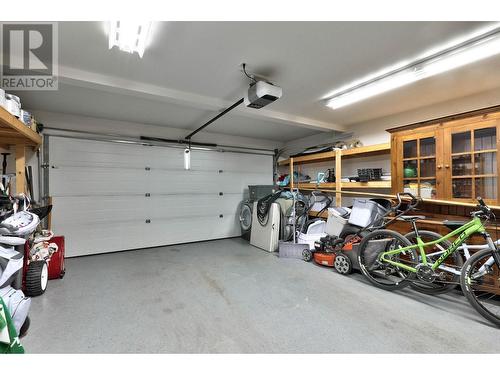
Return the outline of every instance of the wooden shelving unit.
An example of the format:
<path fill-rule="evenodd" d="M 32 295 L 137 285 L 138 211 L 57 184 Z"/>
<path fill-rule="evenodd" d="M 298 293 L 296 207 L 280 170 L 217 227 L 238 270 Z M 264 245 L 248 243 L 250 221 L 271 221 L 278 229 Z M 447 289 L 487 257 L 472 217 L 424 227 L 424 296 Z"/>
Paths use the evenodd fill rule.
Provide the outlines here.
<path fill-rule="evenodd" d="M 278 163 L 281 166 L 289 166 L 290 170 L 290 186 L 294 188 L 296 187 L 303 190 L 317 190 L 326 189 L 335 190 L 336 204 L 341 206 L 341 194 L 342 188 L 361 189 L 391 189 L 391 181 L 350 182 L 332 183 L 294 183 L 293 176 L 294 167 L 297 165 L 323 162 L 331 160 L 334 164 L 336 181 L 341 181 L 342 171 L 342 159 L 371 156 L 376 155 L 390 154 L 390 143 L 381 144 L 366 146 L 345 150 L 338 150 L 289 158 Z"/>
<path fill-rule="evenodd" d="M 16 193 L 25 192 L 25 173 L 26 147 L 33 147 L 34 149 L 38 149 L 42 143 L 42 137 L 37 133 L 28 127 L 18 119 L 2 107 L 0 107 L 0 145 L 9 148 L 14 145 L 15 149 L 16 182 Z"/>

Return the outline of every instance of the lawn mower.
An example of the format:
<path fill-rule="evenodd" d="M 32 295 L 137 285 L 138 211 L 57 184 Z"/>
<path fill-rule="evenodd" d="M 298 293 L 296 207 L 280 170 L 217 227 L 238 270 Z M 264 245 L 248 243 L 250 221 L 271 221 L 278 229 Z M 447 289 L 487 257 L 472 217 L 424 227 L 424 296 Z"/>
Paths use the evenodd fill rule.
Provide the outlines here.
<path fill-rule="evenodd" d="M 352 272 L 354 266 L 353 262 L 356 258 L 354 251 L 365 235 L 371 231 L 383 228 L 387 226 L 396 220 L 401 216 L 414 209 L 418 205 L 419 201 L 416 197 L 408 193 L 397 194 L 397 204 L 393 206 L 391 201 L 386 199 L 356 200 L 349 217 L 349 224 L 344 226 L 339 236 L 331 235 L 322 238 L 316 242 L 313 250 L 303 250 L 303 260 L 308 262 L 313 259 L 317 264 L 330 267 L 334 267 L 339 274 L 348 274 Z M 401 211 L 402 202 L 401 196 L 410 196 L 411 202 Z M 397 213 L 393 216 L 388 216 L 392 213 Z"/>

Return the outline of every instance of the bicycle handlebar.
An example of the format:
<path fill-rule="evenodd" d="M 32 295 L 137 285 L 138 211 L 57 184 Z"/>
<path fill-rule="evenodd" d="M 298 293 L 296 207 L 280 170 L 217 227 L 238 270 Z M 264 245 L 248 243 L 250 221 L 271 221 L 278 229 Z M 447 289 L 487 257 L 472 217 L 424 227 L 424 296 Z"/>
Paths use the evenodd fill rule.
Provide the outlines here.
<path fill-rule="evenodd" d="M 483 197 L 478 196 L 477 198 L 477 202 L 478 201 L 480 206 L 484 207 L 488 207 L 487 206 L 482 198 Z"/>
<path fill-rule="evenodd" d="M 412 194 L 408 192 L 405 192 L 401 193 L 397 193 L 398 204 L 394 207 L 394 210 L 396 210 L 401 206 L 402 202 L 402 196 L 406 196 L 411 198 L 411 201 L 407 210 L 408 212 L 416 207 L 417 207 L 421 200 L 421 198 L 418 198 L 416 197 Z"/>
<path fill-rule="evenodd" d="M 479 196 L 476 198 L 479 204 L 478 205 L 479 210 L 471 212 L 471 216 L 479 217 L 480 216 L 484 216 L 489 219 L 493 214 L 492 210 L 486 204 L 482 198 L 482 197 Z"/>

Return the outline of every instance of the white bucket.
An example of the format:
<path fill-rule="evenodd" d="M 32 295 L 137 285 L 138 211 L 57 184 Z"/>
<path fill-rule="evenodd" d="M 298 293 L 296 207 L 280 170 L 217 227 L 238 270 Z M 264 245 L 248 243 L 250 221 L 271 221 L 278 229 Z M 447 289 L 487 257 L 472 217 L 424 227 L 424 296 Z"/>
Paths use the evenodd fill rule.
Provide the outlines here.
<path fill-rule="evenodd" d="M 13 115 L 19 118 L 21 115 L 21 106 L 19 97 L 16 96 L 11 94 L 7 94 L 5 95 L 6 99 L 6 106 L 5 108 Z"/>
<path fill-rule="evenodd" d="M 308 245 L 310 250 L 314 250 L 314 244 L 315 242 L 320 240 L 320 238 L 324 237 L 328 234 L 324 233 L 310 234 L 300 233 L 297 242 L 300 244 L 306 244 Z"/>
<path fill-rule="evenodd" d="M 5 92 L 4 90 L 0 88 L 0 107 L 6 108 L 6 103 Z"/>
<path fill-rule="evenodd" d="M 344 228 L 347 224 L 348 223 L 348 219 L 340 216 L 338 214 L 333 208 L 329 208 L 328 211 L 328 217 L 326 227 L 326 232 L 328 235 L 335 236 L 340 236 Z"/>

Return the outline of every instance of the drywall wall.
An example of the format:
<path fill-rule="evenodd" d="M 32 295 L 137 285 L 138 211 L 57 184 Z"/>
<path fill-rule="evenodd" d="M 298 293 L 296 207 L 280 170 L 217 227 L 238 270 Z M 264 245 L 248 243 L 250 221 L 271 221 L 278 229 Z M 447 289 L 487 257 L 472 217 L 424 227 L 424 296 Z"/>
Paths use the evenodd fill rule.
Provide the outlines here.
<path fill-rule="evenodd" d="M 401 126 L 413 123 L 451 115 L 483 108 L 494 106 L 500 104 L 500 91 L 499 89 L 436 104 L 409 111 L 348 126 L 348 130 L 352 132 L 354 137 L 360 139 L 364 145 L 378 144 L 390 141 L 390 134 L 385 130 L 391 128 Z"/>

